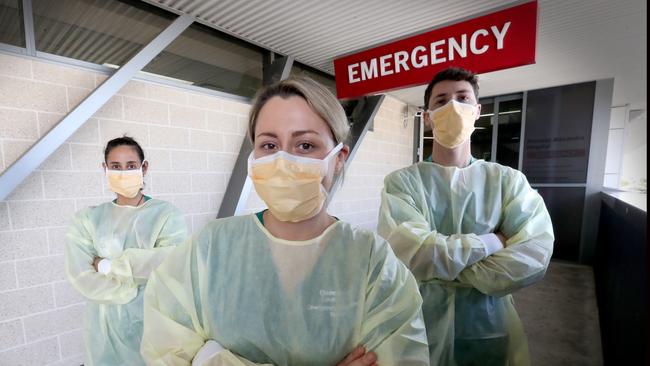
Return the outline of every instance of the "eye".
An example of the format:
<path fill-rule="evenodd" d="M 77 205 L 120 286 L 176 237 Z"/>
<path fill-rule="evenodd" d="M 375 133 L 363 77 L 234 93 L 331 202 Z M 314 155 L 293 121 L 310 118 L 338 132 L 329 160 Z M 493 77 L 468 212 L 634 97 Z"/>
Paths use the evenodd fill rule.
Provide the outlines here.
<path fill-rule="evenodd" d="M 267 143 L 263 143 L 259 146 L 263 149 L 266 150 L 273 150 L 277 147 L 276 146 L 274 143 L 268 142 Z"/>
<path fill-rule="evenodd" d="M 135 164 L 129 164 L 128 166 L 127 164 L 127 169 L 129 170 L 133 170 L 137 168 Z"/>
<path fill-rule="evenodd" d="M 110 169 L 113 170 L 118 170 L 120 169 L 119 165 L 115 164 L 111 165 L 110 164 Z"/>
<path fill-rule="evenodd" d="M 298 145 L 299 150 L 304 151 L 302 152 L 307 152 L 311 151 L 314 147 L 314 145 L 308 142 L 303 142 Z"/>

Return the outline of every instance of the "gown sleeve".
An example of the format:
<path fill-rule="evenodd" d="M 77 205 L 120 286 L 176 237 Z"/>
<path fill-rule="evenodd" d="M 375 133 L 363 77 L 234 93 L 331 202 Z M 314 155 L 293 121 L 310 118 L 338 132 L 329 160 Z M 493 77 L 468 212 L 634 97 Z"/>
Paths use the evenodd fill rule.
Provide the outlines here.
<path fill-rule="evenodd" d="M 463 270 L 458 277 L 459 282 L 471 285 L 487 295 L 502 296 L 541 280 L 546 272 L 553 250 L 554 237 L 551 219 L 542 198 L 528 183 L 524 175 L 520 172 L 511 169 L 509 173 L 509 182 L 505 188 L 505 195 L 502 211 L 502 222 L 498 230 L 502 232 L 508 239 L 503 249 Z"/>
<path fill-rule="evenodd" d="M 66 275 L 71 285 L 87 299 L 96 303 L 111 304 L 125 304 L 136 298 L 138 291 L 138 285 L 131 279 L 105 275 L 97 272 L 93 266 L 93 261 L 97 254 L 92 238 L 93 226 L 90 220 L 89 215 L 91 207 L 78 212 L 73 219 L 66 236 L 67 240 L 65 250 L 65 267 Z"/>
<path fill-rule="evenodd" d="M 427 204 L 428 197 L 422 189 L 422 185 L 412 181 L 408 177 L 398 172 L 386 177 L 381 195 L 381 203 L 378 222 L 378 233 L 389 242 L 398 258 L 406 264 L 418 280 L 423 281 L 437 279 L 452 281 L 467 267 L 489 256 L 494 250 L 487 245 L 477 234 L 463 234 L 445 235 L 435 230 L 431 230 L 431 226 L 423 211 Z"/>
<path fill-rule="evenodd" d="M 194 238 L 190 238 L 174 250 L 162 264 L 151 273 L 144 295 L 144 329 L 141 344 L 141 353 L 147 365 L 160 365 L 225 366 L 243 366 L 260 365 L 247 360 L 218 345 L 210 350 L 209 344 L 217 342 L 209 339 L 207 331 L 203 328 L 196 305 L 201 302 L 197 277 L 196 252 L 197 240 L 207 240 L 208 234 Z M 201 360 L 193 360 L 202 349 L 208 345 L 208 349 L 201 353 Z"/>
<path fill-rule="evenodd" d="M 382 366 L 401 365 L 429 365 L 429 355 L 425 328 L 421 308 L 422 301 L 415 278 L 394 254 L 389 245 L 382 238 L 376 238 L 369 271 L 363 322 L 361 329 L 361 342 L 368 350 L 373 351 L 377 354 L 377 363 Z"/>
<path fill-rule="evenodd" d="M 151 223 L 152 226 L 160 225 L 161 229 L 153 248 L 129 248 L 124 250 L 120 256 L 111 260 L 111 274 L 126 281 L 131 280 L 137 284 L 141 285 L 146 283 L 152 271 L 160 265 L 167 255 L 173 250 L 174 246 L 181 244 L 187 238 L 188 234 L 185 220 L 180 210 L 174 208 L 169 214 L 163 215 L 155 219 L 164 221 L 161 224 L 157 223 Z"/>

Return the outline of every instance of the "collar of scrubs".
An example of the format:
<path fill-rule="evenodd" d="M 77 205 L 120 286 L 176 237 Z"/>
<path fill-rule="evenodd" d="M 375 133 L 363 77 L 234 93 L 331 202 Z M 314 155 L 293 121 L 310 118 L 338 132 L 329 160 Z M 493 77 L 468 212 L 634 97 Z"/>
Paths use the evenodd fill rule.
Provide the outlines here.
<path fill-rule="evenodd" d="M 470 155 L 469 161 L 467 165 L 468 166 L 472 164 L 476 161 L 479 160 Z M 425 162 L 429 162 L 432 163 L 432 154 L 425 159 L 424 160 Z"/>
<path fill-rule="evenodd" d="M 335 217 L 336 221 L 331 225 L 324 230 L 320 235 L 314 238 L 301 241 L 295 241 L 278 238 L 273 235 L 265 228 L 263 220 L 263 212 L 267 210 L 264 210 L 259 212 L 254 215 L 251 215 L 255 221 L 258 227 L 266 236 L 274 241 L 274 242 L 287 245 L 300 246 L 310 245 L 317 244 L 321 242 L 323 237 L 329 233 L 336 226 L 340 223 L 339 219 Z"/>
<path fill-rule="evenodd" d="M 117 199 L 115 199 L 111 202 L 120 207 L 133 207 L 131 208 L 142 207 L 140 206 L 125 206 L 117 204 Z M 150 200 L 152 198 L 146 195 L 143 195 L 144 199 L 144 200 L 143 204 Z"/>
<path fill-rule="evenodd" d="M 263 213 L 269 209 L 266 209 L 261 211 L 255 214 L 261 224 L 264 225 L 264 222 Z M 338 217 L 334 216 L 332 217 L 334 217 L 336 221 L 340 221 Z"/>

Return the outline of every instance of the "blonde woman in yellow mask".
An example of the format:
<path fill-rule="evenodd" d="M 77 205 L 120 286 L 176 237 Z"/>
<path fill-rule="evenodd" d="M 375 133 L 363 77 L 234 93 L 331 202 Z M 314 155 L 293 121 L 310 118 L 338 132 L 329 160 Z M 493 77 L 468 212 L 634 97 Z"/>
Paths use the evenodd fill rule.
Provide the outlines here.
<path fill-rule="evenodd" d="M 143 290 L 152 270 L 159 265 L 175 245 L 180 244 L 187 236 L 186 224 L 182 213 L 170 203 L 145 196 L 142 192 L 144 176 L 148 167 L 143 150 L 135 140 L 126 136 L 110 140 L 105 149 L 103 167 L 109 189 L 117 194 L 116 200 L 96 206 L 83 209 L 76 214 L 69 228 L 65 253 L 66 274 L 70 282 L 87 300 L 84 334 L 86 350 L 86 365 L 145 365 L 139 351 L 143 325 Z"/>
<path fill-rule="evenodd" d="M 270 209 L 254 214 L 211 221 L 197 236 L 173 252 L 174 260 L 166 260 L 152 275 L 145 293 L 145 328 L 141 351 L 148 365 L 246 365 L 259 364 L 288 365 L 428 365 L 426 339 L 420 307 L 421 299 L 414 278 L 393 253 L 387 243 L 371 232 L 355 228 L 329 215 L 324 204 L 337 174 L 341 174 L 349 149 L 345 144 L 349 129 L 345 113 L 336 99 L 327 89 L 310 79 L 294 78 L 270 86 L 258 93 L 250 113 L 249 132 L 254 148 L 248 163 L 249 174 L 257 192 Z"/>

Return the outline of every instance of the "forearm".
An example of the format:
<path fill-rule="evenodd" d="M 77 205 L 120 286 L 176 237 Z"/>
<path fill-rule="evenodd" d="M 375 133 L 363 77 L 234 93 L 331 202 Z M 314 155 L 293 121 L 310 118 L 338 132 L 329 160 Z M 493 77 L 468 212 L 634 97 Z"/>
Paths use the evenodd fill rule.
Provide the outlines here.
<path fill-rule="evenodd" d="M 127 282 L 120 281 L 119 279 L 96 272 L 93 268 L 89 270 L 72 275 L 68 274 L 69 280 L 73 287 L 83 295 L 87 299 L 96 303 L 117 304 L 125 304 L 134 299 L 137 295 L 138 289 L 137 284 L 131 281 Z"/>
<path fill-rule="evenodd" d="M 149 278 L 152 271 L 158 267 L 166 257 L 175 247 L 158 247 L 160 248 L 143 249 L 131 248 L 127 249 L 118 257 L 111 260 L 110 273 L 117 278 L 131 279 L 137 284 L 145 284 Z"/>
<path fill-rule="evenodd" d="M 387 238 L 396 254 L 409 268 L 418 280 L 423 281 L 433 279 L 454 280 L 460 272 L 502 248 L 501 244 L 494 234 L 487 235 L 465 234 L 444 235 L 436 231 L 430 231 L 427 224 L 405 222 L 395 227 Z"/>
<path fill-rule="evenodd" d="M 469 284 L 483 293 L 494 296 L 502 296 L 537 282 L 543 278 L 552 254 L 552 238 L 542 237 L 530 239 L 524 242 L 507 246 L 506 248 L 485 259 L 474 264 L 461 272 L 456 280 L 462 283 Z"/>

